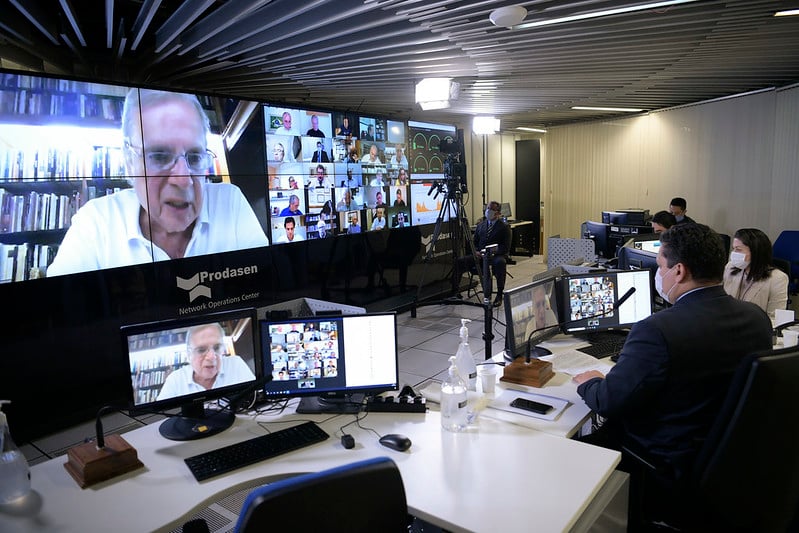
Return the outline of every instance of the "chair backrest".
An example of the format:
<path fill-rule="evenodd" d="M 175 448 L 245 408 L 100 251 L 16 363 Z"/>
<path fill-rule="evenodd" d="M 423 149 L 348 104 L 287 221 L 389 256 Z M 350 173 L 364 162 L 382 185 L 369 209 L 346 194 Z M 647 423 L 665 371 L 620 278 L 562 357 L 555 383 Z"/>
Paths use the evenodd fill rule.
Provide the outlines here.
<path fill-rule="evenodd" d="M 788 273 L 789 279 L 789 292 L 792 294 L 799 292 L 799 230 L 783 230 L 774 242 L 772 251 L 773 257 L 787 261 L 790 268 Z"/>
<path fill-rule="evenodd" d="M 714 523 L 727 520 L 728 531 L 786 531 L 799 506 L 799 404 L 796 400 L 795 389 L 799 379 L 799 346 L 751 355 L 743 360 L 734 377 L 722 408 L 698 458 L 694 472 L 700 507 L 714 517 Z"/>
<path fill-rule="evenodd" d="M 406 497 L 401 475 L 394 461 L 387 457 L 379 457 L 345 465 L 315 473 L 305 474 L 285 479 L 254 489 L 245 500 L 235 528 L 236 532 L 290 531 L 295 530 L 312 531 L 383 532 L 402 531 L 407 533 L 408 519 Z"/>

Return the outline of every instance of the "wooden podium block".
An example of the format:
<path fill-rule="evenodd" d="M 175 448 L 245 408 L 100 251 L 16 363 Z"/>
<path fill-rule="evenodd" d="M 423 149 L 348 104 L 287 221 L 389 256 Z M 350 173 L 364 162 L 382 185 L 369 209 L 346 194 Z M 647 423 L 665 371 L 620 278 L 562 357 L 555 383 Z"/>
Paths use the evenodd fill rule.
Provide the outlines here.
<path fill-rule="evenodd" d="M 82 489 L 144 466 L 138 458 L 136 450 L 119 435 L 114 434 L 105 438 L 105 447 L 99 450 L 93 441 L 74 447 L 67 452 L 68 462 L 64 464 L 65 468 L 76 481 Z"/>
<path fill-rule="evenodd" d="M 541 387 L 554 376 L 551 363 L 547 361 L 543 361 L 536 359 L 531 359 L 528 364 L 525 360 L 525 356 L 515 358 L 513 362 L 505 366 L 503 375 L 499 381 L 503 381 L 523 385 L 539 388 Z"/>

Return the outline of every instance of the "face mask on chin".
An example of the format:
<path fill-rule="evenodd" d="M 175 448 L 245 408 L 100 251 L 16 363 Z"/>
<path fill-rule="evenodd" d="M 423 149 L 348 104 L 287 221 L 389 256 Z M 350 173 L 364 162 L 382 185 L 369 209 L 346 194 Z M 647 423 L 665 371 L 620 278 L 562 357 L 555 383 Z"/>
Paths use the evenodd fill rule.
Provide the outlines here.
<path fill-rule="evenodd" d="M 675 215 L 675 218 L 677 222 L 682 222 L 684 220 L 685 216 L 683 215 Z"/>
<path fill-rule="evenodd" d="M 736 252 L 731 252 L 730 259 L 730 263 L 736 268 L 741 270 L 745 270 L 749 265 L 749 261 L 745 260 L 746 255 L 744 253 Z"/>

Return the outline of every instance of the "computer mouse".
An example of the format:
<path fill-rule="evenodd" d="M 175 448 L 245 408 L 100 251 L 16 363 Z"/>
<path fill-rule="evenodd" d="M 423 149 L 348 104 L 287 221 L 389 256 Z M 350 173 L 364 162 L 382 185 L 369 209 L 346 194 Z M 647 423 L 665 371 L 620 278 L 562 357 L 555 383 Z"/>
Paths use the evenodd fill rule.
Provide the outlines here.
<path fill-rule="evenodd" d="M 402 452 L 408 450 L 411 446 L 411 440 L 405 435 L 393 433 L 395 434 L 387 434 L 382 436 L 379 440 L 380 444 L 394 450 Z"/>
<path fill-rule="evenodd" d="M 342 446 L 346 449 L 350 449 L 354 448 L 355 444 L 355 441 L 353 436 L 349 434 L 344 434 L 341 438 L 341 442 Z"/>

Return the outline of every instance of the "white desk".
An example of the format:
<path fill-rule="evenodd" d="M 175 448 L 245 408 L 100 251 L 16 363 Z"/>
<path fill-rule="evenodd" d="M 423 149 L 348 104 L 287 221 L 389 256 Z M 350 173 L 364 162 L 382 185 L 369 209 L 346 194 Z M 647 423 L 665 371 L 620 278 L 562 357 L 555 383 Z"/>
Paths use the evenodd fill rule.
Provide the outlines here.
<path fill-rule="evenodd" d="M 262 418 L 258 420 L 316 420 L 332 437 L 326 441 L 198 484 L 184 463 L 183 458 L 264 433 L 253 419 L 240 417 L 231 429 L 210 438 L 185 442 L 168 441 L 159 436 L 156 423 L 124 434 L 146 467 L 82 491 L 62 466 L 66 458 L 57 458 L 32 467 L 32 494 L 23 502 L 28 508 L 0 508 L 0 531 L 7 533 L 26 531 L 90 532 L 111 530 L 116 533 L 169 530 L 184 523 L 194 513 L 256 478 L 267 481 L 282 474 L 315 471 L 376 456 L 390 456 L 399 466 L 405 487 L 410 514 L 452 531 L 552 532 L 582 530 L 586 515 L 596 516 L 594 502 L 607 503 L 607 490 L 618 491 L 617 472 L 619 453 L 484 417 L 475 430 L 456 434 L 441 430 L 439 413 L 413 414 L 370 413 L 360 424 L 383 434 L 393 432 L 407 434 L 414 444 L 405 454 L 382 447 L 374 434 L 351 425 L 346 430 L 356 438 L 356 448 L 347 451 L 340 443 L 338 427 L 354 419 L 350 414 L 320 423 L 325 417 L 292 414 Z M 357 505 L 357 498 L 340 504 Z"/>

